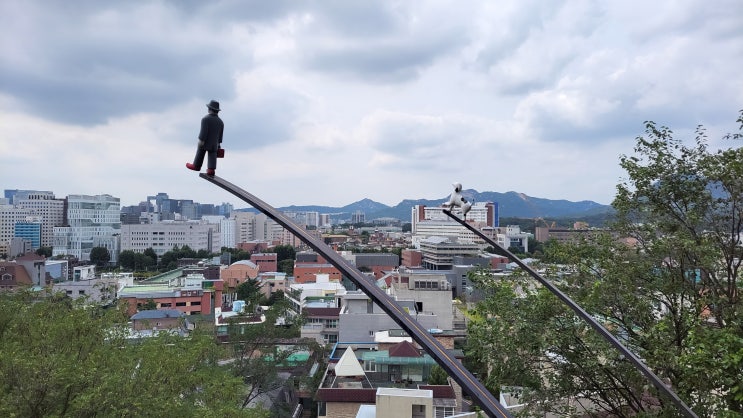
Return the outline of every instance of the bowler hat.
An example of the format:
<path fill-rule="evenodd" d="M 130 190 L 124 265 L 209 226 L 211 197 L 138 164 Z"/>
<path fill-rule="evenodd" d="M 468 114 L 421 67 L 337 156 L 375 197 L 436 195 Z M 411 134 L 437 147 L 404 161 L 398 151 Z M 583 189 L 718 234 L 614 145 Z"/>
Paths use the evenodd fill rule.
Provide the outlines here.
<path fill-rule="evenodd" d="M 220 111 L 220 105 L 218 101 L 212 100 L 206 106 L 210 109 L 215 111 L 218 112 Z"/>

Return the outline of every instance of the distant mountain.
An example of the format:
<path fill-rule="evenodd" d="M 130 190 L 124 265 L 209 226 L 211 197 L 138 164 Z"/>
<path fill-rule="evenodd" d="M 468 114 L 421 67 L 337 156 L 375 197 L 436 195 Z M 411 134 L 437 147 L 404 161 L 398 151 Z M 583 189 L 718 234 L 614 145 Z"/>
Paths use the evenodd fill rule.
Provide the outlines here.
<path fill-rule="evenodd" d="M 497 202 L 499 207 L 499 217 L 535 218 L 556 218 L 589 216 L 612 212 L 613 207 L 586 200 L 577 202 L 565 200 L 552 200 L 528 196 L 522 193 L 511 191 L 505 193 L 493 192 L 478 192 L 469 188 L 462 193 L 469 200 L 476 202 Z M 434 200 L 420 199 L 416 200 L 406 199 L 392 207 L 369 199 L 364 199 L 342 207 L 313 206 L 290 206 L 277 209 L 284 211 L 312 211 L 331 214 L 333 218 L 342 219 L 349 219 L 352 213 L 359 211 L 364 213 L 367 220 L 382 218 L 395 218 L 406 222 L 410 221 L 412 207 L 416 205 L 438 206 L 448 200 L 448 195 L 440 199 Z M 251 208 L 242 211 L 255 211 Z"/>

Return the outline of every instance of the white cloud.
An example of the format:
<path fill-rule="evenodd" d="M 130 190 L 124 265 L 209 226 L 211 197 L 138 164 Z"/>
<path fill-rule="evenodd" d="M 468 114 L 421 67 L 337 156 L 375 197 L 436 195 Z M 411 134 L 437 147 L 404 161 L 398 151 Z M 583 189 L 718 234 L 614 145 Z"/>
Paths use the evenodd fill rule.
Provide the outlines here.
<path fill-rule="evenodd" d="M 619 176 L 618 155 L 630 153 L 645 120 L 654 120 L 686 138 L 698 123 L 706 125 L 715 146 L 736 146 L 715 137 L 738 128 L 733 123 L 743 100 L 743 81 L 738 74 L 743 58 L 743 18 L 736 0 L 706 2 L 699 0 L 619 3 L 514 1 L 352 2 L 259 2 L 247 7 L 240 1 L 128 3 L 77 2 L 73 4 L 12 0 L 0 3 L 0 23 L 9 35 L 0 40 L 4 55 L 0 69 L 0 187 L 54 190 L 58 195 L 110 193 L 130 205 L 158 192 L 206 203 L 229 201 L 244 207 L 182 166 L 193 157 L 199 121 L 210 98 L 222 102 L 227 158 L 219 161 L 218 173 L 275 205 L 327 204 L 341 206 L 365 197 L 393 205 L 406 198 L 444 198 L 452 180 L 482 191 L 519 191 L 535 197 L 610 202 Z"/>

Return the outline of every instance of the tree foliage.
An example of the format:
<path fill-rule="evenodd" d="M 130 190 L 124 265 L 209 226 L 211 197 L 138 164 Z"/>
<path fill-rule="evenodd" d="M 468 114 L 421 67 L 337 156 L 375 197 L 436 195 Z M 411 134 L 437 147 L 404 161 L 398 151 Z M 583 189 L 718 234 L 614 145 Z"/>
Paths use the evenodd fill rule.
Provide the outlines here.
<path fill-rule="evenodd" d="M 290 245 L 277 245 L 267 251 L 268 252 L 273 252 L 277 254 L 277 262 L 280 263 L 285 260 L 294 260 L 296 256 L 296 251 L 294 247 Z"/>
<path fill-rule="evenodd" d="M 628 346 L 700 416 L 736 416 L 743 413 L 743 304 L 739 277 L 743 258 L 743 147 L 709 152 L 705 130 L 699 126 L 693 147 L 674 138 L 671 130 L 647 121 L 645 135 L 638 137 L 634 156 L 621 156 L 620 164 L 628 176 L 618 185 L 613 207 L 618 211 L 610 233 L 596 234 L 571 244 L 548 243 L 544 247 L 545 259 L 561 262 L 564 266 L 545 275 Z M 591 400 L 599 410 L 614 416 L 652 415 L 673 416 L 677 411 L 636 370 L 552 294 L 519 275 L 503 281 L 473 276 L 474 283 L 489 295 L 472 312 L 467 356 L 476 359 L 487 386 L 495 393 L 505 386 L 524 387 L 523 398 L 528 404 L 527 413 L 553 412 L 562 415 L 575 413 L 564 400 L 583 397 Z M 743 129 L 743 112 L 738 120 Z M 742 139 L 738 133 L 728 139 Z"/>
<path fill-rule="evenodd" d="M 249 279 L 244 282 L 238 285 L 236 289 L 237 299 L 242 300 L 246 302 L 246 308 L 250 309 L 254 309 L 259 303 L 263 299 L 263 295 L 261 292 L 259 281 L 255 279 Z"/>
<path fill-rule="evenodd" d="M 35 252 L 38 255 L 43 256 L 47 258 L 51 258 L 53 251 L 53 247 L 49 246 L 43 246 L 38 248 Z"/>
<path fill-rule="evenodd" d="M 156 253 L 153 258 L 154 249 L 150 254 L 146 249 L 144 253 L 140 253 L 130 250 L 125 250 L 120 253 L 119 258 L 119 263 L 122 268 L 135 271 L 143 271 L 155 266 L 157 258 Z"/>
<path fill-rule="evenodd" d="M 90 254 L 90 261 L 99 267 L 103 267 L 103 266 L 107 265 L 111 258 L 110 253 L 107 248 L 103 247 L 92 247 Z"/>
<path fill-rule="evenodd" d="M 130 417 L 142 416 L 247 417 L 264 416 L 261 411 L 243 411 L 237 408 L 243 385 L 229 370 L 217 364 L 216 348 L 212 336 L 196 333 L 187 338 L 163 334 L 133 344 L 127 341 L 126 318 L 118 309 L 105 310 L 89 307 L 84 301 L 76 302 L 62 296 L 21 293 L 0 295 L 0 417 L 82 417 L 105 416 Z"/>
<path fill-rule="evenodd" d="M 299 336 L 300 322 L 295 321 L 285 325 L 277 325 L 289 314 L 289 305 L 286 299 L 276 302 L 265 314 L 265 321 L 258 323 L 246 323 L 246 318 L 254 314 L 239 315 L 230 319 L 229 332 L 229 350 L 232 360 L 232 370 L 235 376 L 240 377 L 248 389 L 243 394 L 240 404 L 243 408 L 248 408 L 258 397 L 281 387 L 285 383 L 279 375 L 279 370 L 286 362 L 290 355 L 301 349 L 307 348 L 307 344 L 283 345 L 280 343 Z"/>

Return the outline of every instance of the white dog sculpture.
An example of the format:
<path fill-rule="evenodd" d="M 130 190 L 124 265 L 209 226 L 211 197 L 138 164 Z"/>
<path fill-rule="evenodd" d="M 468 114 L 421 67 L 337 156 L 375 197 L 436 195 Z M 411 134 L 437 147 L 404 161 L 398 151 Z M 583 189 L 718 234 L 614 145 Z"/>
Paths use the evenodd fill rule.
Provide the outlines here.
<path fill-rule="evenodd" d="M 467 201 L 461 194 L 462 188 L 462 184 L 457 182 L 452 184 L 454 188 L 454 190 L 451 194 L 448 202 L 444 203 L 442 206 L 448 207 L 451 211 L 455 206 L 458 207 L 462 210 L 464 220 L 466 216 L 472 206 L 472 203 Z"/>

